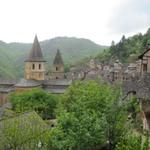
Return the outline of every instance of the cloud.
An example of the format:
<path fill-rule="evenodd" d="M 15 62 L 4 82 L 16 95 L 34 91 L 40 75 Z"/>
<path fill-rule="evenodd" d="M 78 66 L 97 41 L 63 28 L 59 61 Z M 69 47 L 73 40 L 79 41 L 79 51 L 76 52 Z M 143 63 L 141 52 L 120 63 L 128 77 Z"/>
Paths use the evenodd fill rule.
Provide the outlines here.
<path fill-rule="evenodd" d="M 137 32 L 144 29 L 149 27 L 150 25 L 150 10 L 149 8 L 150 4 L 150 0 L 124 0 L 124 2 L 119 6 L 118 6 L 113 14 L 111 19 L 108 24 L 109 28 L 110 28 L 111 32 L 120 33 L 124 33 L 124 34 L 128 33 Z"/>

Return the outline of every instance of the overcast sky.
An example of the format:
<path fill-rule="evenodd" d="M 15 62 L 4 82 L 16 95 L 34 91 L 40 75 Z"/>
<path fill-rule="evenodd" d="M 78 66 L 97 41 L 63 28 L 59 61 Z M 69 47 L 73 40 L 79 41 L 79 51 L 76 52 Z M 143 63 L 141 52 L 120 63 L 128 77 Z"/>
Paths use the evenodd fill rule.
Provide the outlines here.
<path fill-rule="evenodd" d="M 99 44 L 105 45 L 109 45 L 113 39 L 116 43 L 119 41 L 123 34 L 127 37 L 139 32 L 145 33 L 150 25 L 150 0 L 0 0 L 0 40 L 7 42 L 33 42 L 34 35 L 37 34 L 40 41 L 47 39 L 53 38 L 59 36 L 67 36 L 72 37 L 87 38 Z"/>

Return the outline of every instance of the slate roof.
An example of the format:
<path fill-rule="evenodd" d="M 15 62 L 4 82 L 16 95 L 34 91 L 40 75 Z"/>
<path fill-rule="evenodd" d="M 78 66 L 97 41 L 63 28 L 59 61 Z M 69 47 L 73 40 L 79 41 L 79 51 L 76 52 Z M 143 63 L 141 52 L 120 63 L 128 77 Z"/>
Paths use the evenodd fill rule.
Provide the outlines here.
<path fill-rule="evenodd" d="M 0 90 L 1 93 L 9 93 L 13 91 L 14 91 L 14 87 L 1 87 Z"/>
<path fill-rule="evenodd" d="M 20 87 L 24 88 L 33 87 L 38 87 L 42 85 L 42 83 L 40 81 L 32 80 L 21 79 L 20 82 L 19 81 L 16 85 L 15 83 L 15 87 Z"/>
<path fill-rule="evenodd" d="M 67 88 L 63 89 L 58 89 L 50 88 L 46 88 L 45 91 L 48 92 L 55 94 L 61 94 L 65 93 L 66 89 Z"/>
<path fill-rule="evenodd" d="M 45 62 L 45 60 L 43 58 L 42 52 L 38 39 L 36 35 L 34 41 L 34 42 L 32 46 L 32 48 L 30 52 L 27 60 L 24 61 L 26 62 Z"/>
<path fill-rule="evenodd" d="M 10 79 L 4 78 L 0 78 L 0 85 L 12 85 L 16 84 L 18 80 L 16 79 Z"/>
<path fill-rule="evenodd" d="M 52 79 L 50 80 L 46 80 L 44 81 L 44 85 L 55 85 L 58 86 L 56 85 L 68 86 L 72 84 L 72 80 L 64 79 Z"/>
<path fill-rule="evenodd" d="M 140 59 L 142 59 L 145 54 L 146 53 L 150 50 L 150 46 L 148 46 L 147 50 L 139 56 L 137 57 Z"/>
<path fill-rule="evenodd" d="M 59 49 L 57 49 L 57 52 L 55 57 L 54 60 L 53 64 L 56 65 L 64 65 L 62 57 Z"/>

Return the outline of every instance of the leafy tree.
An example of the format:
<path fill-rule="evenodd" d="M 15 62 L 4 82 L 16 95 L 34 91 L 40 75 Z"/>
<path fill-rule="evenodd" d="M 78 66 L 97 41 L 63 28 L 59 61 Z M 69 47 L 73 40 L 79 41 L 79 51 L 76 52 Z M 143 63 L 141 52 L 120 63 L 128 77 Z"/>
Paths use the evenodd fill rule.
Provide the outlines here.
<path fill-rule="evenodd" d="M 0 149 L 3 150 L 38 150 L 36 149 L 46 150 L 47 148 L 47 140 L 49 137 L 49 129 L 47 124 L 34 112 L 29 112 L 27 113 L 26 113 L 9 118 L 2 120 L 1 119 L 0 126 L 1 124 L 0 131 Z"/>
<path fill-rule="evenodd" d="M 86 150 L 97 149 L 106 144 L 109 138 L 110 141 L 110 133 L 108 139 L 108 129 L 114 133 L 118 132 L 114 135 L 119 137 L 124 134 L 121 133 L 125 124 L 124 118 L 122 113 L 118 110 L 112 110 L 116 115 L 109 111 L 111 107 L 114 103 L 118 97 L 118 91 L 114 90 L 109 85 L 102 83 L 98 83 L 94 81 L 85 81 L 83 82 L 77 82 L 73 84 L 65 94 L 62 102 L 57 112 L 58 114 L 57 118 L 58 120 L 58 124 L 56 128 L 52 130 L 50 142 L 50 148 L 56 150 Z M 113 126 L 114 123 L 112 120 L 115 118 L 117 114 L 119 115 L 115 121 L 117 123 Z M 113 127 L 115 127 L 114 129 L 109 126 L 110 122 Z M 112 114 L 112 119 L 110 118 Z M 108 114 L 107 116 L 106 118 L 106 114 Z M 114 141 L 117 142 L 117 140 Z"/>
<path fill-rule="evenodd" d="M 33 90 L 29 90 L 19 93 L 16 92 L 10 95 L 10 101 L 12 102 L 13 110 L 17 112 L 18 113 L 31 110 L 35 110 L 41 117 L 45 119 L 48 118 L 55 118 L 55 112 L 56 106 L 58 102 L 58 98 L 57 96 L 43 91 L 44 90 L 38 89 L 31 89 Z"/>
<path fill-rule="evenodd" d="M 124 105 L 119 106 L 118 103 L 114 103 L 108 111 L 106 115 L 107 122 L 106 131 L 107 129 L 107 134 L 106 136 L 108 140 L 108 144 L 109 144 L 108 146 L 109 150 L 114 150 L 116 145 L 120 139 L 121 138 L 124 136 L 129 129 L 129 124 L 127 122 L 127 113 L 124 107 Z"/>
<path fill-rule="evenodd" d="M 133 132 L 132 134 L 127 133 L 130 134 L 126 136 L 121 139 L 120 140 L 116 146 L 116 150 L 142 150 L 142 137 L 137 135 L 138 136 L 134 135 L 133 136 Z"/>

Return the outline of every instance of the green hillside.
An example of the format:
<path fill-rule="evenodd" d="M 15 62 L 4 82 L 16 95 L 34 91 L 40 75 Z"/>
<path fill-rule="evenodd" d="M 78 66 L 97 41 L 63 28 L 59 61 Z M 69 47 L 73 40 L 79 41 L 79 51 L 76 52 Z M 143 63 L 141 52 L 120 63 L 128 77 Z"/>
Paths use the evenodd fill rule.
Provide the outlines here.
<path fill-rule="evenodd" d="M 58 37 L 53 39 L 47 40 L 40 42 L 44 57 L 46 59 L 47 63 L 47 67 L 49 70 L 51 66 L 56 53 L 56 50 L 59 48 L 62 54 L 65 64 L 72 64 L 86 57 L 93 56 L 97 55 L 97 54 L 103 50 L 107 46 L 102 46 L 95 43 L 87 39 L 82 39 L 71 37 L 73 38 L 65 37 Z M 23 75 L 24 67 L 24 60 L 27 58 L 32 45 L 31 43 L 26 44 L 24 43 L 7 43 L 0 41 L 0 76 L 5 77 L 14 77 L 12 78 L 24 76 Z"/>
<path fill-rule="evenodd" d="M 112 41 L 110 48 L 99 54 L 96 56 L 101 60 L 106 61 L 110 60 L 109 61 L 117 59 L 120 59 L 122 62 L 127 63 L 132 62 L 138 59 L 138 56 L 145 51 L 147 47 L 150 43 L 150 27 L 145 34 L 139 33 L 131 37 L 127 38 L 123 35 L 120 41 L 117 43 L 116 44 Z"/>

